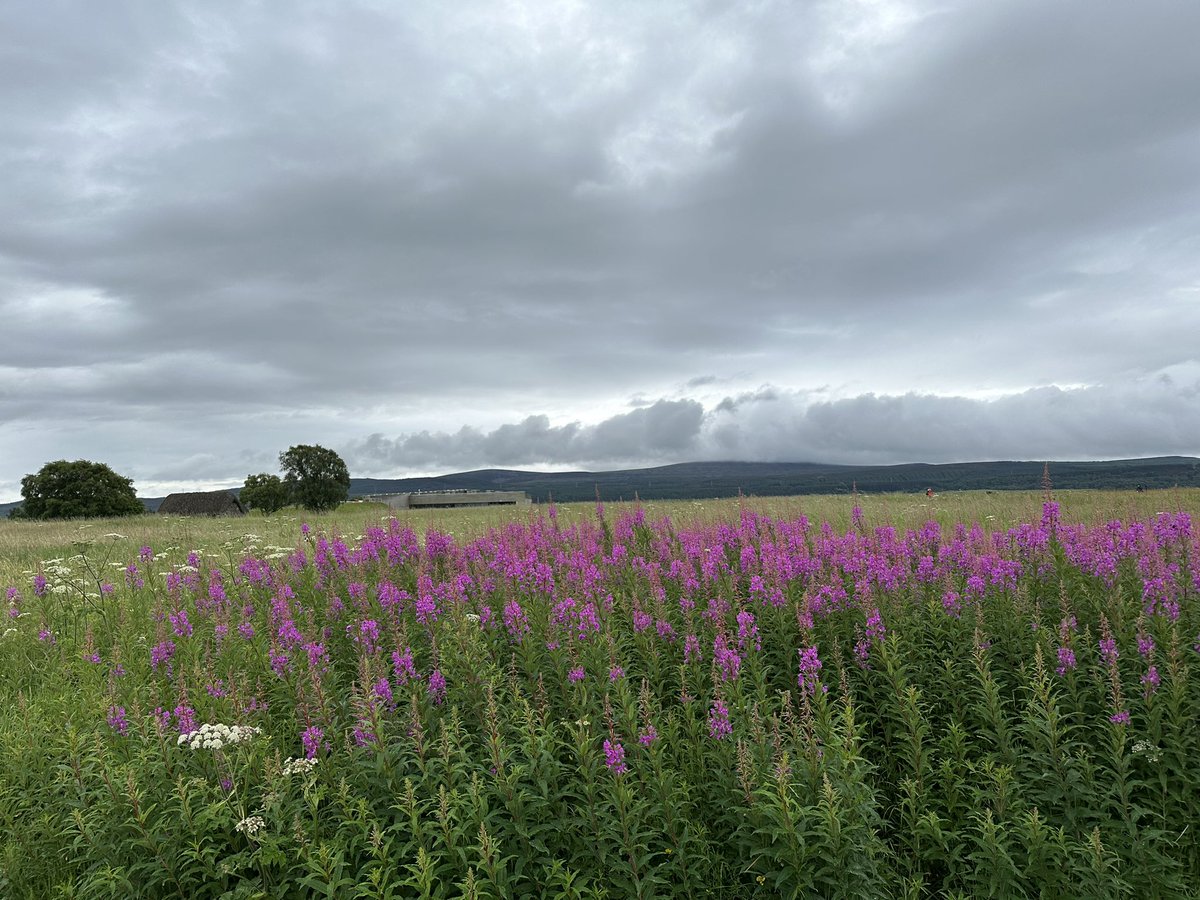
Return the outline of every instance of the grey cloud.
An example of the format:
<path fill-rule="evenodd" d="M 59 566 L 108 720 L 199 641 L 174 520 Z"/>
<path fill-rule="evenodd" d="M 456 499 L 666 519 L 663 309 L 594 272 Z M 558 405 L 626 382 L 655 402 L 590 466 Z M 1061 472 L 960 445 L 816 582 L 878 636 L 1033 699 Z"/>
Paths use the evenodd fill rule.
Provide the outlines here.
<path fill-rule="evenodd" d="M 486 433 L 466 428 L 454 433 L 419 434 L 387 439 L 377 434 L 347 450 L 357 465 L 382 475 L 404 467 L 417 468 L 589 464 L 649 465 L 688 459 L 731 459 L 764 461 L 881 464 L 1013 458 L 1076 459 L 1196 454 L 1200 448 L 1200 375 L 1193 369 L 1181 379 L 1157 375 L 1127 383 L 1066 390 L 1055 387 L 1033 389 L 989 400 L 917 394 L 856 396 L 835 400 L 814 400 L 810 393 L 765 388 L 734 401 L 729 397 L 707 411 L 696 401 L 664 401 L 590 425 L 551 426 L 544 415 Z"/>
<path fill-rule="evenodd" d="M 703 405 L 693 400 L 659 400 L 648 406 L 621 413 L 588 427 L 576 421 L 553 427 L 546 415 L 529 416 L 518 424 L 504 424 L 488 432 L 466 426 L 456 432 L 421 432 L 389 439 L 377 433 L 347 448 L 347 460 L 375 472 L 405 468 L 475 467 L 492 466 L 635 463 L 641 460 L 693 454 L 704 416 Z"/>
<path fill-rule="evenodd" d="M 1051 396 L 986 407 L 929 397 L 984 391 L 1018 396 L 1034 385 L 1116 384 L 1196 360 L 1200 289 L 1200 56 L 1194 52 L 1200 6 L 1156 0 L 1133 4 L 914 2 L 880 4 L 760 2 L 453 4 L 306 3 L 283 14 L 271 4 L 75 2 L 0 8 L 0 193 L 0 432 L 31 424 L 45 443 L 0 443 L 0 492 L 41 454 L 72 448 L 126 459 L 142 473 L 181 471 L 178 460 L 294 441 L 362 442 L 364 458 L 461 461 L 536 458 L 561 466 L 648 452 L 658 461 L 703 453 L 848 452 L 894 432 L 893 454 L 922 451 L 921 426 L 950 454 L 1008 446 L 998 409 L 1033 418 Z M 642 405 L 647 417 L 583 425 L 628 397 L 700 402 L 703 411 Z M 1087 428 L 1073 435 L 1028 428 L 1030 442 L 1071 444 Z M 214 438 L 230 421 L 251 432 L 236 444 Z M 1137 409 L 1109 409 L 1114 422 L 1137 421 Z M 80 419 L 93 425 L 89 446 L 71 426 Z M 764 383 L 777 385 L 774 402 L 754 395 Z M 1108 388 L 1090 402 L 1123 402 Z M 187 434 L 169 441 L 164 422 Z"/>

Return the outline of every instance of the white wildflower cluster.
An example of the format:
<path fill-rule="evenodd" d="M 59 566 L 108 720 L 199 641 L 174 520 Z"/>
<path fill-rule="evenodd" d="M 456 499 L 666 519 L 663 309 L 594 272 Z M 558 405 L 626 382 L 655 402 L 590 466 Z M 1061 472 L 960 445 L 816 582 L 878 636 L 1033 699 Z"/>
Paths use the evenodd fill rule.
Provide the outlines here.
<path fill-rule="evenodd" d="M 249 741 L 252 737 L 260 733 L 260 729 L 253 726 L 214 724 L 205 724 L 198 729 L 180 735 L 177 742 L 178 747 L 186 745 L 195 750 L 202 749 L 219 750 L 228 745 L 235 745 Z"/>
<path fill-rule="evenodd" d="M 235 831 L 252 837 L 265 828 L 266 823 L 262 816 L 253 815 L 244 818 L 235 825 Z"/>
<path fill-rule="evenodd" d="M 1148 759 L 1152 762 L 1158 762 L 1161 757 L 1161 749 L 1145 740 L 1139 740 L 1133 745 L 1132 749 L 1135 754 L 1145 754 Z"/>
<path fill-rule="evenodd" d="M 314 758 L 289 758 L 285 763 L 281 771 L 282 776 L 290 776 L 294 774 L 308 774 L 317 766 L 318 760 Z"/>

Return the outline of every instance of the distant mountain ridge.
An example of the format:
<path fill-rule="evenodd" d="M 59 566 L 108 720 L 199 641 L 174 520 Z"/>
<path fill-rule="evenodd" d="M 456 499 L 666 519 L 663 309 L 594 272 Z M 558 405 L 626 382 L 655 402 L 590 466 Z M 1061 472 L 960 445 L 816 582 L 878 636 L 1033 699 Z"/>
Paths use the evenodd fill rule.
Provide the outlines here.
<path fill-rule="evenodd" d="M 502 469 L 487 469 L 420 478 L 351 478 L 349 496 L 458 489 L 526 491 L 536 503 L 594 500 L 598 493 L 602 500 L 704 499 L 744 495 L 771 496 L 844 493 L 919 492 L 931 487 L 938 491 L 961 490 L 1034 490 L 1040 488 L 1043 461 L 996 461 L 942 464 L 907 464 L 883 466 L 838 465 L 814 463 L 694 462 L 639 469 L 592 472 L 585 471 L 544 473 Z M 1055 489 L 1120 489 L 1200 486 L 1200 458 L 1172 456 L 1166 457 L 1085 462 L 1050 462 L 1050 472 Z M 156 511 L 163 498 L 141 498 L 149 511 Z M 17 503 L 0 504 L 0 516 L 5 516 Z"/>
<path fill-rule="evenodd" d="M 1001 461 L 942 464 L 908 464 L 885 466 L 835 465 L 812 463 L 701 462 L 619 471 L 538 473 L 503 469 L 487 469 L 428 478 L 402 479 L 351 479 L 351 497 L 367 494 L 454 489 L 499 490 L 525 490 L 535 502 L 592 500 L 599 494 L 602 500 L 634 499 L 701 499 L 744 495 L 775 496 L 861 492 L 870 493 L 936 490 L 1035 490 L 1040 488 L 1044 461 Z M 1189 457 L 1162 457 L 1158 458 L 1083 462 L 1051 462 L 1050 471 L 1054 487 L 1063 489 L 1165 488 L 1175 486 L 1200 486 L 1200 459 Z"/>

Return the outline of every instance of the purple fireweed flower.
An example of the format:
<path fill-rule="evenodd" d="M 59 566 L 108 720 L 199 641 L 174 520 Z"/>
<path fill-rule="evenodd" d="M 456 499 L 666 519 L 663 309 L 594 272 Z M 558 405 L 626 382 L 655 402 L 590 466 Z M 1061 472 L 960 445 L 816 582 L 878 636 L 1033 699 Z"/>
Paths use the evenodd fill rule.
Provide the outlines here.
<path fill-rule="evenodd" d="M 653 725 L 649 725 L 639 734 L 638 739 L 639 743 L 648 748 L 658 737 L 656 729 Z"/>
<path fill-rule="evenodd" d="M 283 678 L 289 667 L 289 658 L 287 654 L 272 650 L 269 656 L 269 660 L 270 666 L 277 676 Z"/>
<path fill-rule="evenodd" d="M 210 600 L 217 604 L 223 604 L 228 601 L 221 578 L 219 570 L 213 570 L 210 574 L 210 579 L 208 587 L 208 595 Z"/>
<path fill-rule="evenodd" d="M 852 523 L 855 528 L 860 529 L 864 527 L 864 517 L 862 509 L 857 505 L 852 508 Z"/>
<path fill-rule="evenodd" d="M 201 561 L 197 551 L 191 551 L 186 558 L 186 562 L 188 566 L 194 569 L 199 569 Z"/>
<path fill-rule="evenodd" d="M 1099 641 L 1099 648 L 1101 657 L 1105 665 L 1111 668 L 1117 664 L 1119 654 L 1115 640 L 1111 636 L 1103 638 Z"/>
<path fill-rule="evenodd" d="M 33 576 L 33 584 L 34 592 L 37 597 L 44 597 L 47 591 L 47 579 L 40 571 Z"/>
<path fill-rule="evenodd" d="M 886 633 L 886 628 L 883 624 L 881 614 L 877 608 L 872 608 L 868 613 L 865 626 L 865 634 L 868 640 L 873 643 L 883 639 Z"/>
<path fill-rule="evenodd" d="M 447 687 L 446 679 L 439 669 L 434 669 L 429 676 L 428 689 L 428 694 L 430 698 L 436 705 L 440 705 L 444 700 L 446 695 Z"/>
<path fill-rule="evenodd" d="M 1132 719 L 1128 710 L 1121 710 L 1112 714 L 1109 718 L 1110 722 L 1117 724 L 1128 725 Z"/>
<path fill-rule="evenodd" d="M 817 647 L 815 645 L 798 649 L 798 654 L 800 658 L 797 682 L 799 687 L 811 695 L 815 693 L 818 687 L 825 693 L 828 688 L 821 683 L 819 673 L 822 668 L 822 663 L 819 657 Z"/>
<path fill-rule="evenodd" d="M 313 725 L 304 730 L 301 735 L 305 758 L 312 759 L 316 757 L 322 748 L 322 743 L 324 736 L 324 732 L 319 726 Z"/>
<path fill-rule="evenodd" d="M 205 687 L 206 692 L 211 696 L 218 699 L 228 696 L 228 692 L 223 679 L 216 679 L 215 681 L 208 684 Z"/>
<path fill-rule="evenodd" d="M 372 686 L 372 690 L 376 698 L 382 701 L 385 706 L 389 709 L 395 709 L 395 703 L 391 686 L 387 678 L 379 678 Z"/>
<path fill-rule="evenodd" d="M 1052 531 L 1057 528 L 1060 521 L 1060 507 L 1058 503 L 1053 501 L 1047 501 L 1043 503 L 1043 512 L 1041 520 L 1041 525 L 1042 529 Z"/>
<path fill-rule="evenodd" d="M 419 593 L 414 606 L 417 620 L 420 624 L 427 625 L 437 621 L 439 612 L 435 598 L 432 594 L 421 591 Z"/>
<path fill-rule="evenodd" d="M 124 736 L 128 734 L 128 722 L 126 718 L 126 711 L 124 707 L 114 705 L 109 708 L 106 721 L 109 726 L 120 735 Z"/>
<path fill-rule="evenodd" d="M 233 784 L 231 779 L 227 777 L 222 777 L 220 780 L 220 785 L 222 790 L 227 793 L 232 792 Z"/>
<path fill-rule="evenodd" d="M 703 662 L 703 656 L 698 637 L 693 634 L 688 634 L 685 639 L 685 644 L 684 659 L 685 663 L 689 663 L 693 661 L 699 662 Z"/>
<path fill-rule="evenodd" d="M 189 620 L 186 609 L 181 609 L 176 612 L 169 614 L 169 618 L 176 636 L 184 637 L 193 635 L 193 628 Z"/>
<path fill-rule="evenodd" d="M 52 645 L 56 643 L 55 634 L 47 628 L 44 627 L 38 630 L 38 640 L 45 643 Z"/>
<path fill-rule="evenodd" d="M 728 645 L 724 633 L 718 633 L 714 641 L 713 649 L 714 655 L 714 663 L 718 675 L 723 682 L 736 681 L 739 676 L 741 661 L 741 657 L 737 650 Z"/>
<path fill-rule="evenodd" d="M 177 729 L 181 734 L 190 732 L 196 730 L 197 727 L 195 710 L 191 707 L 182 703 L 174 709 L 174 715 Z"/>
<path fill-rule="evenodd" d="M 576 666 L 571 669 L 568 674 L 568 679 L 570 683 L 577 683 L 583 680 L 586 674 L 584 666 Z"/>
<path fill-rule="evenodd" d="M 942 600 L 943 608 L 947 614 L 956 619 L 960 617 L 962 609 L 959 596 L 957 592 L 948 589 L 943 595 Z"/>
<path fill-rule="evenodd" d="M 370 722 L 367 720 L 360 720 L 359 724 L 353 728 L 352 733 L 356 746 L 361 747 L 366 747 L 379 742 L 379 738 L 370 727 Z"/>
<path fill-rule="evenodd" d="M 732 728 L 728 709 L 722 700 L 718 697 L 713 700 L 708 719 L 710 737 L 719 740 L 726 738 L 732 734 Z"/>
<path fill-rule="evenodd" d="M 380 632 L 378 624 L 375 620 L 367 619 L 359 623 L 358 633 L 354 635 L 354 625 L 347 625 L 347 633 L 351 635 L 355 643 L 361 647 L 366 654 L 373 654 L 378 650 L 380 639 Z"/>
<path fill-rule="evenodd" d="M 247 641 L 252 640 L 255 634 L 254 626 L 249 621 L 243 621 L 238 626 L 238 633 Z"/>
<path fill-rule="evenodd" d="M 610 682 L 615 682 L 624 677 L 625 673 L 624 668 L 618 665 L 615 665 L 610 668 L 609 675 Z"/>
<path fill-rule="evenodd" d="M 399 650 L 394 650 L 391 656 L 394 674 L 400 686 L 404 686 L 411 680 L 416 679 L 418 675 L 414 662 L 412 647 L 407 647 L 402 655 Z"/>
<path fill-rule="evenodd" d="M 112 594 L 115 588 L 113 584 L 105 582 L 100 584 L 100 593 L 103 595 L 107 595 Z"/>
<path fill-rule="evenodd" d="M 519 643 L 524 635 L 530 632 L 530 628 L 527 618 L 518 601 L 512 598 L 504 607 L 504 620 L 506 629 L 511 639 Z"/>
<path fill-rule="evenodd" d="M 171 715 L 169 711 L 165 710 L 161 707 L 156 707 L 153 712 L 151 717 L 156 729 L 160 732 L 164 731 L 169 727 L 170 723 Z"/>
<path fill-rule="evenodd" d="M 173 658 L 176 650 L 176 646 L 174 642 L 170 640 L 165 640 L 151 648 L 151 663 L 152 671 L 157 672 L 160 665 L 164 666 L 168 675 L 172 673 L 171 661 Z"/>
<path fill-rule="evenodd" d="M 640 610 L 635 609 L 633 613 L 633 624 L 635 632 L 639 633 L 649 627 L 653 622 L 653 618 L 648 614 Z"/>
<path fill-rule="evenodd" d="M 303 647 L 307 655 L 308 665 L 311 670 L 323 672 L 328 670 L 328 654 L 324 644 L 316 642 L 308 642 Z"/>
<path fill-rule="evenodd" d="M 860 668 L 864 669 L 869 668 L 869 660 L 871 643 L 864 637 L 857 640 L 853 648 L 856 664 Z"/>
<path fill-rule="evenodd" d="M 754 615 L 748 610 L 740 611 L 736 618 L 738 626 L 738 650 L 745 653 L 751 643 L 756 651 L 761 651 L 761 642 Z"/>
<path fill-rule="evenodd" d="M 625 756 L 625 751 L 623 746 L 620 741 L 606 739 L 603 743 L 604 752 L 607 766 L 614 774 L 619 776 L 624 774 L 629 770 L 624 760 Z"/>
<path fill-rule="evenodd" d="M 1149 657 L 1155 650 L 1156 646 L 1152 637 L 1140 630 L 1137 637 L 1137 646 L 1139 654 L 1144 658 Z"/>
<path fill-rule="evenodd" d="M 143 563 L 147 563 L 153 560 L 154 553 L 151 547 L 147 546 L 142 546 L 139 551 L 139 560 Z"/>
<path fill-rule="evenodd" d="M 406 593 L 390 582 L 386 581 L 382 581 L 378 584 L 376 592 L 381 608 L 385 610 L 389 610 L 394 608 L 398 609 L 402 608 Z"/>
<path fill-rule="evenodd" d="M 1076 658 L 1073 650 L 1068 646 L 1060 646 L 1057 651 L 1058 664 L 1055 671 L 1060 676 L 1065 676 L 1066 672 L 1076 668 Z"/>
<path fill-rule="evenodd" d="M 1162 682 L 1156 665 L 1151 665 L 1143 676 L 1141 677 L 1140 682 L 1144 688 L 1144 696 L 1147 698 L 1156 692 Z"/>
<path fill-rule="evenodd" d="M 598 618 L 597 608 L 593 602 L 589 601 L 578 611 L 576 621 L 576 636 L 579 641 L 585 641 L 591 636 L 600 632 L 601 628 Z"/>

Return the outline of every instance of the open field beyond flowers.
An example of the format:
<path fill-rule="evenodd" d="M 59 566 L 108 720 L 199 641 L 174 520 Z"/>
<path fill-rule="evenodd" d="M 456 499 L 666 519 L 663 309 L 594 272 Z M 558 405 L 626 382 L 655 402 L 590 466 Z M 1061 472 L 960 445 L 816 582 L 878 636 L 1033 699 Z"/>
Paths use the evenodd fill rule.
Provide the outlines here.
<path fill-rule="evenodd" d="M 1165 492 L 846 497 L 404 512 L 352 503 L 327 516 L 197 520 L 162 517 L 50 524 L 0 522 L 0 587 L 7 603 L 0 641 L 0 896 L 27 897 L 1130 897 L 1200 897 L 1200 685 L 1200 491 Z"/>

